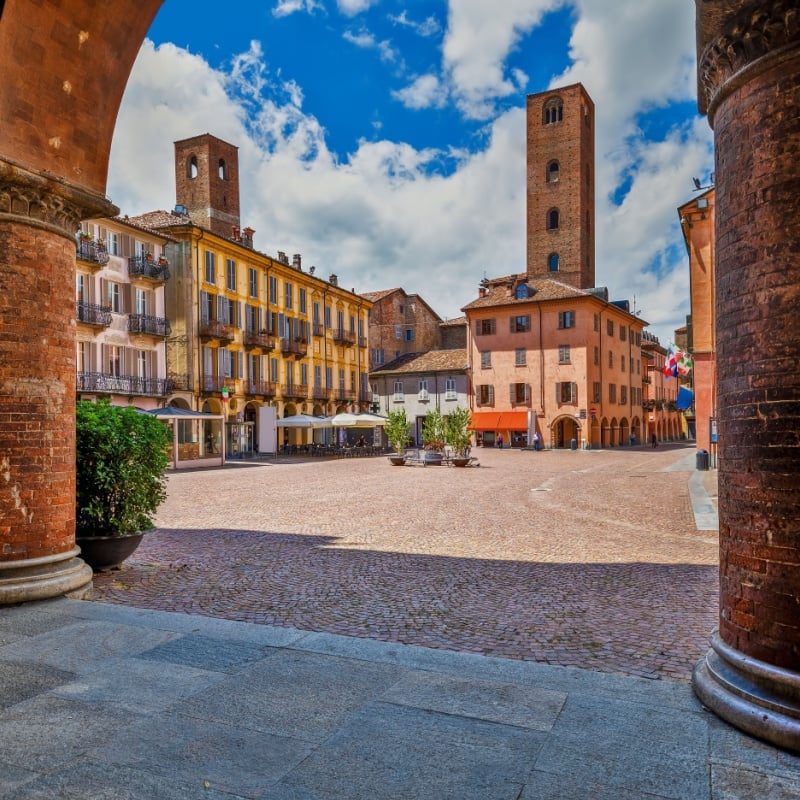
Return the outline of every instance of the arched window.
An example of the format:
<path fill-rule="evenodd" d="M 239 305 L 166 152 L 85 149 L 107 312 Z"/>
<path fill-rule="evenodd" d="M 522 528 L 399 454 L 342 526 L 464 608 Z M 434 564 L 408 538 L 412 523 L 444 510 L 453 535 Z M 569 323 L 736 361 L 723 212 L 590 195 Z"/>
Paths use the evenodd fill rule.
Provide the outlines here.
<path fill-rule="evenodd" d="M 548 183 L 556 183 L 559 179 L 559 162 L 556 160 L 552 160 L 547 166 L 547 170 L 546 179 Z"/>
<path fill-rule="evenodd" d="M 548 257 L 548 268 L 550 272 L 559 272 L 559 255 L 556 253 L 551 253 Z"/>
<path fill-rule="evenodd" d="M 547 218 L 547 230 L 557 230 L 559 227 L 559 210 L 554 208 L 548 211 Z"/>
<path fill-rule="evenodd" d="M 221 180 L 227 180 L 227 171 L 226 164 L 224 159 L 220 158 L 218 162 L 218 175 Z"/>
<path fill-rule="evenodd" d="M 543 123 L 546 125 L 557 123 L 563 120 L 563 101 L 558 96 L 550 99 L 545 103 Z"/>
<path fill-rule="evenodd" d="M 197 178 L 198 174 L 198 164 L 196 156 L 192 156 L 188 159 L 187 166 L 187 173 L 189 178 L 193 179 Z"/>

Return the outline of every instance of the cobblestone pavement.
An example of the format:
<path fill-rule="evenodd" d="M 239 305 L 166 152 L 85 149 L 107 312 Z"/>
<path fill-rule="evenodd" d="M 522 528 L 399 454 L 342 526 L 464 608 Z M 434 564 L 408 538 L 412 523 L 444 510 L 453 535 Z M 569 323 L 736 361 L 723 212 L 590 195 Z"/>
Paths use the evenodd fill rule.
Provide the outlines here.
<path fill-rule="evenodd" d="M 392 467 L 384 457 L 337 460 L 275 460 L 170 475 L 168 499 L 158 513 L 157 525 L 122 569 L 95 577 L 96 598 L 107 602 L 569 666 L 628 675 L 688 682 L 693 664 L 707 651 L 709 633 L 717 625 L 717 532 L 696 530 L 687 487 L 694 447 L 668 445 L 657 448 L 546 452 L 479 450 L 480 468 Z"/>

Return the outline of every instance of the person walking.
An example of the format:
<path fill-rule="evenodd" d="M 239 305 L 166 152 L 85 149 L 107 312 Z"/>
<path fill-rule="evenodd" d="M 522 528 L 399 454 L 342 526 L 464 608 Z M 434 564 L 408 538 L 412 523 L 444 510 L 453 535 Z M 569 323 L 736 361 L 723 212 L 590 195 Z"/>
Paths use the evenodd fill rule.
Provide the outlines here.
<path fill-rule="evenodd" d="M 651 436 L 651 440 L 652 448 L 657 448 L 658 444 L 658 439 L 657 435 L 654 431 Z"/>
<path fill-rule="evenodd" d="M 503 448 L 503 438 L 502 434 L 499 434 L 497 438 L 497 447 L 501 449 Z"/>
<path fill-rule="evenodd" d="M 540 450 L 541 442 L 541 438 L 538 432 L 539 431 L 535 431 L 533 436 L 534 450 L 538 452 Z"/>

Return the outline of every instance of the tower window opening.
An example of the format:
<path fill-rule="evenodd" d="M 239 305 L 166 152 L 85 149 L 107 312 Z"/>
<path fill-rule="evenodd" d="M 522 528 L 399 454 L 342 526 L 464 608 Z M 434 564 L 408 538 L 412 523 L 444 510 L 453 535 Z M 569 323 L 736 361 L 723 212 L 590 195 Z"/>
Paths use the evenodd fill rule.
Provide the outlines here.
<path fill-rule="evenodd" d="M 227 168 L 226 163 L 224 159 L 220 158 L 218 162 L 218 175 L 221 180 L 227 180 L 228 177 L 227 172 Z"/>
<path fill-rule="evenodd" d="M 548 268 L 550 272 L 559 272 L 559 255 L 556 253 L 551 253 L 548 257 Z"/>
<path fill-rule="evenodd" d="M 563 101 L 559 98 L 553 98 L 548 100 L 544 108 L 544 124 L 548 125 L 563 121 Z"/>
<path fill-rule="evenodd" d="M 548 183 L 553 183 L 558 182 L 559 178 L 559 162 L 556 160 L 549 162 L 547 168 L 547 172 L 546 179 Z"/>
<path fill-rule="evenodd" d="M 187 171 L 189 179 L 196 179 L 198 176 L 198 164 L 196 156 L 191 156 L 188 161 L 187 167 Z"/>
<path fill-rule="evenodd" d="M 557 230 L 559 227 L 559 213 L 558 209 L 552 209 L 548 211 L 547 218 L 547 230 Z"/>

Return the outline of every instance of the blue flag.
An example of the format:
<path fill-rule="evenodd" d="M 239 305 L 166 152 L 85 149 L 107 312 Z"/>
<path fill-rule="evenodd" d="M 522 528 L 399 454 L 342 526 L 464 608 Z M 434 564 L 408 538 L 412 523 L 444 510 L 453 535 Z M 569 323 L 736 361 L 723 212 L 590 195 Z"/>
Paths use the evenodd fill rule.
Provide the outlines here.
<path fill-rule="evenodd" d="M 676 407 L 682 411 L 691 407 L 693 400 L 693 392 L 685 387 L 679 387 L 676 400 Z"/>

